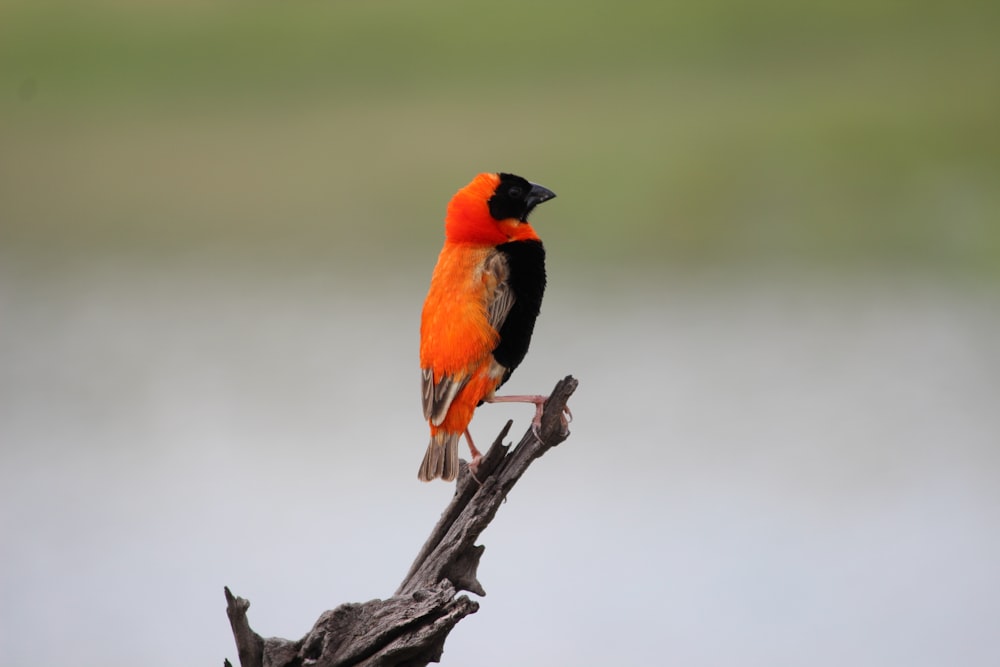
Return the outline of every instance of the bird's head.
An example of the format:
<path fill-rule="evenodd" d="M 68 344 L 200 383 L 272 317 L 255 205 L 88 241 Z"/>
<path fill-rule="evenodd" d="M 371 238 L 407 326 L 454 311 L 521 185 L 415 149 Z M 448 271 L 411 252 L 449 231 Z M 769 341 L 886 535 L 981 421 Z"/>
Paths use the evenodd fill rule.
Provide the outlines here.
<path fill-rule="evenodd" d="M 534 239 L 538 238 L 528 221 L 528 216 L 536 206 L 556 196 L 552 191 L 516 175 L 504 173 L 484 173 L 478 175 L 454 196 L 448 206 L 446 221 L 446 235 L 448 240 L 455 242 L 467 242 L 494 245 L 510 241 Z"/>

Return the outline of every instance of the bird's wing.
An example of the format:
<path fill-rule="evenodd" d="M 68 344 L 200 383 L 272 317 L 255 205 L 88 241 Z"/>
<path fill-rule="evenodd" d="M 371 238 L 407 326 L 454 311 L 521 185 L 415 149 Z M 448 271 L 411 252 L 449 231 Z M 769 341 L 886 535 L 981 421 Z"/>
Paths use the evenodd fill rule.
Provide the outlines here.
<path fill-rule="evenodd" d="M 515 301 L 515 295 L 509 283 L 510 269 L 505 254 L 497 251 L 490 254 L 486 259 L 483 266 L 484 278 L 486 285 L 486 306 L 488 321 L 490 325 L 495 331 L 499 332 L 509 313 Z"/>
<path fill-rule="evenodd" d="M 423 368 L 422 373 L 422 398 L 424 418 L 436 425 L 440 425 L 443 421 L 454 398 L 469 380 L 468 374 L 461 377 L 449 375 L 443 375 L 437 383 L 434 382 L 434 371 L 430 368 Z"/>

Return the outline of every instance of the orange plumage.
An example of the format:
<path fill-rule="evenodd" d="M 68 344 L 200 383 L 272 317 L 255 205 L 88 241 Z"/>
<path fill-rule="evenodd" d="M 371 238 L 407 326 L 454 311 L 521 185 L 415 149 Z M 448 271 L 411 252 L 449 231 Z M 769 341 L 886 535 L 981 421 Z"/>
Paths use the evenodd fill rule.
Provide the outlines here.
<path fill-rule="evenodd" d="M 545 287 L 544 248 L 527 218 L 535 206 L 556 196 L 551 191 L 512 174 L 485 173 L 478 176 L 454 196 L 447 208 L 444 246 L 439 256 L 422 313 L 420 355 L 424 415 L 430 424 L 431 438 L 419 474 L 420 480 L 454 479 L 458 471 L 458 440 L 466 434 L 475 464 L 479 456 L 467 431 L 475 408 L 482 402 L 495 400 L 494 391 L 508 379 L 527 351 Z M 524 398 L 538 404 L 537 396 Z"/>

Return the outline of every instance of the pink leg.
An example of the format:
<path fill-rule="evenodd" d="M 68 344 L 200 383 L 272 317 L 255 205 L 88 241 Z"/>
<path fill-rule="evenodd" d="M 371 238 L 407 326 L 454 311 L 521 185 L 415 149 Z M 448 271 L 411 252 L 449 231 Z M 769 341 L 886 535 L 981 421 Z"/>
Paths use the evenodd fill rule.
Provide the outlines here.
<path fill-rule="evenodd" d="M 482 457 L 481 453 L 475 446 L 472 439 L 470 431 L 466 428 L 465 435 L 472 458 L 469 464 L 470 471 L 478 483 L 478 480 L 475 475 Z"/>
<path fill-rule="evenodd" d="M 486 402 L 495 403 L 508 402 L 531 403 L 535 405 L 536 411 L 532 424 L 535 434 L 538 435 L 545 403 L 549 397 L 540 395 L 510 395 L 508 396 L 494 396 L 486 400 Z M 568 428 L 569 421 L 572 420 L 572 414 L 568 406 L 565 409 L 565 413 L 561 416 L 564 430 Z"/>

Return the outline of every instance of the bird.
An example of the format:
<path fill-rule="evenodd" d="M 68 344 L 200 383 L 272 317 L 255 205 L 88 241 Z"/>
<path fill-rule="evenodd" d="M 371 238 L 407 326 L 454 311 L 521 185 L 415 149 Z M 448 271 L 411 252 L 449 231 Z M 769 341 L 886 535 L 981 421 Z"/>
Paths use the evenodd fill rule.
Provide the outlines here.
<path fill-rule="evenodd" d="M 481 455 L 474 444 L 468 427 L 476 408 L 484 402 L 528 402 L 536 404 L 534 425 L 537 431 L 546 395 L 496 396 L 494 392 L 509 379 L 527 353 L 546 286 L 545 247 L 527 218 L 538 205 L 554 198 L 556 193 L 515 174 L 502 173 L 479 173 L 448 202 L 445 220 L 445 241 L 432 274 L 430 285 L 422 310 L 420 329 L 420 360 L 423 415 L 430 425 L 430 440 L 417 477 L 420 481 L 455 480 L 459 467 L 458 452 L 460 439 L 464 434 L 471 452 L 470 470 L 475 474 Z"/>

